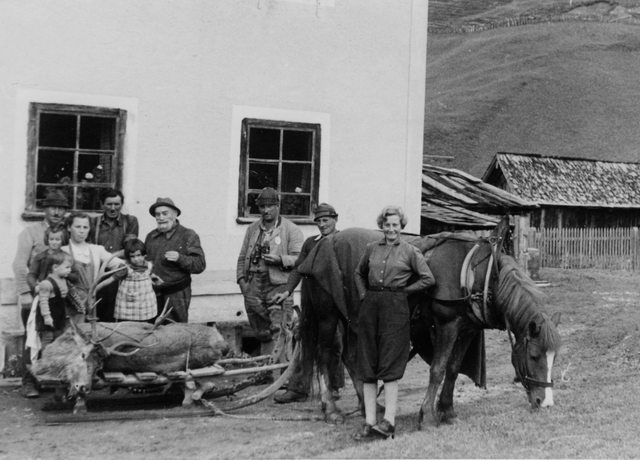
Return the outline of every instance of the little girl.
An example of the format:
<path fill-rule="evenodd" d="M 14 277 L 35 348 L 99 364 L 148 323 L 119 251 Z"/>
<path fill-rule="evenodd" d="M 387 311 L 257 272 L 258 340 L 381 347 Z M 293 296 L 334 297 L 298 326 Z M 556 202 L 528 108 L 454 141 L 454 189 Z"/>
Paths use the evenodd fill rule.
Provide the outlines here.
<path fill-rule="evenodd" d="M 36 287 L 49 273 L 47 271 L 47 259 L 48 255 L 60 250 L 62 246 L 68 244 L 68 237 L 66 229 L 62 223 L 58 223 L 48 227 L 45 231 L 44 238 L 44 242 L 49 248 L 36 255 L 31 262 L 29 266 L 29 272 L 27 276 L 27 282 L 34 296 L 38 291 Z"/>
<path fill-rule="evenodd" d="M 157 304 L 156 295 L 153 289 L 152 266 L 151 262 L 146 261 L 146 248 L 143 242 L 137 238 L 124 242 L 125 259 L 127 263 L 127 269 L 118 271 L 103 284 L 107 284 L 117 280 L 121 280 L 116 298 L 114 316 L 117 321 L 149 321 L 157 316 Z"/>
<path fill-rule="evenodd" d="M 47 255 L 46 262 L 48 276 L 40 282 L 38 291 L 39 299 L 36 315 L 36 330 L 40 337 L 42 351 L 64 332 L 66 319 L 66 304 L 69 291 L 69 286 L 67 278 L 71 272 L 71 268 L 74 261 L 72 256 L 62 251 L 58 250 Z"/>

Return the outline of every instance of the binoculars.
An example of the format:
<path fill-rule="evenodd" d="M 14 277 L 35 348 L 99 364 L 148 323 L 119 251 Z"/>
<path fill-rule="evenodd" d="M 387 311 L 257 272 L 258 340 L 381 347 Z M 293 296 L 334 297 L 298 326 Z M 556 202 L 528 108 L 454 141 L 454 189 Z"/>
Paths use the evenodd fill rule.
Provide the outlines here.
<path fill-rule="evenodd" d="M 270 250 L 269 246 L 256 245 L 253 255 L 252 259 L 252 263 L 254 264 L 258 264 L 260 259 L 266 254 L 269 254 Z"/>

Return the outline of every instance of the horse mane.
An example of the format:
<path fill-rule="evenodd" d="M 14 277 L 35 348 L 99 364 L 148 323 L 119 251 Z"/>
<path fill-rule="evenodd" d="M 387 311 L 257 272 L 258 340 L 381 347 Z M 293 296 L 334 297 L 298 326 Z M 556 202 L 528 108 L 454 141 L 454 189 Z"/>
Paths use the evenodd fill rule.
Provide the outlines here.
<path fill-rule="evenodd" d="M 501 254 L 498 259 L 499 275 L 498 287 L 495 300 L 498 307 L 514 328 L 526 329 L 532 320 L 540 325 L 540 343 L 544 350 L 559 351 L 561 341 L 559 333 L 544 308 L 545 296 L 514 258 L 507 255 Z"/>

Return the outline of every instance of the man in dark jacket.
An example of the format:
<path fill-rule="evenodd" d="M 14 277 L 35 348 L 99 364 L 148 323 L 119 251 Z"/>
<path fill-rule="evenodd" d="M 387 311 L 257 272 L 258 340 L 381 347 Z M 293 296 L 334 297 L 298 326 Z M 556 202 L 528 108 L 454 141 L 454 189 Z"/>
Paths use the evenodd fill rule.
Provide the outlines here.
<path fill-rule="evenodd" d="M 169 318 L 177 322 L 188 323 L 188 313 L 191 297 L 191 275 L 202 273 L 206 267 L 205 255 L 196 232 L 181 225 L 176 218 L 182 213 L 170 198 L 159 198 L 149 209 L 150 214 L 156 218 L 157 228 L 148 234 L 145 241 L 148 260 L 154 264 L 152 274 L 156 279 L 156 290 L 159 314 L 169 300 L 168 308 L 172 308 Z"/>
<path fill-rule="evenodd" d="M 284 291 L 274 297 L 274 302 L 279 303 L 291 294 L 302 279 L 301 305 L 303 318 L 308 308 L 309 296 L 310 284 L 315 282 L 311 279 L 303 279 L 298 269 L 311 251 L 321 239 L 328 237 L 338 232 L 336 228 L 338 216 L 333 206 L 322 202 L 316 209 L 314 215 L 314 220 L 320 231 L 320 235 L 310 237 L 305 240 L 298 258 L 295 263 Z M 275 402 L 282 404 L 305 401 L 307 399 L 311 384 L 311 375 L 305 375 L 299 362 L 295 362 L 292 376 L 290 377 L 286 393 L 274 397 Z M 344 370 L 340 358 L 342 348 L 341 344 L 343 335 L 339 324 L 329 369 L 330 383 L 330 388 L 335 398 L 339 397 L 338 389 L 344 387 Z"/>
<path fill-rule="evenodd" d="M 138 220 L 135 216 L 122 213 L 122 207 L 124 203 L 124 195 L 119 190 L 107 189 L 100 195 L 100 200 L 104 213 L 91 219 L 92 233 L 91 242 L 102 246 L 110 253 L 124 259 L 123 246 L 125 241 L 137 238 L 139 233 L 139 225 Z M 97 315 L 102 322 L 113 322 L 115 304 L 118 288 L 118 283 L 112 283 L 98 292 Z"/>

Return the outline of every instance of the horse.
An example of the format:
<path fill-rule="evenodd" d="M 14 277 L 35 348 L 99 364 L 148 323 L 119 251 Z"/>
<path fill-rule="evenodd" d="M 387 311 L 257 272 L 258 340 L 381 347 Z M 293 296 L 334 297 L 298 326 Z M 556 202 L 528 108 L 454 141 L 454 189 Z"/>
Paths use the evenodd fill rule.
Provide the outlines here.
<path fill-rule="evenodd" d="M 402 235 L 403 239 L 419 248 L 425 255 L 437 283 L 426 292 L 410 296 L 412 357 L 418 354 L 430 365 L 429 383 L 419 414 L 419 428 L 424 429 L 430 417 L 435 426 L 452 421 L 456 416 L 453 406 L 453 391 L 459 372 L 467 375 L 479 386 L 486 386 L 484 329 L 507 329 L 512 346 L 512 365 L 527 394 L 531 407 L 535 409 L 553 406 L 552 379 L 553 362 L 562 344 L 556 327 L 560 319 L 559 312 L 550 317 L 545 310 L 543 295 L 513 258 L 500 252 L 509 227 L 504 219 L 488 238 L 479 238 L 473 235 L 445 233 L 423 237 L 415 235 Z M 345 329 L 342 360 L 353 381 L 362 411 L 363 405 L 362 383 L 356 376 L 357 319 L 360 303 L 354 280 L 355 269 L 368 243 L 384 238 L 380 231 L 353 228 L 344 230 L 320 241 L 299 269 L 313 288 L 303 312 L 300 330 L 302 355 L 301 360 L 304 372 L 312 372 L 314 365 L 318 370 L 322 407 L 327 423 L 342 423 L 344 416 L 331 396 L 328 375 L 329 356 L 333 353 L 335 332 L 338 322 L 342 322 Z M 441 383 L 440 399 L 435 398 Z"/>

